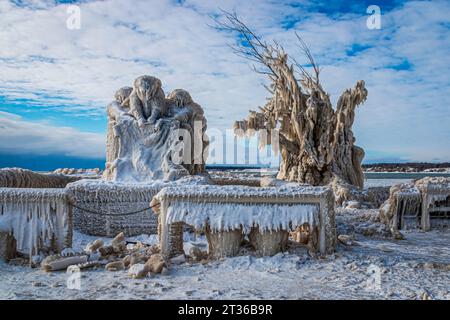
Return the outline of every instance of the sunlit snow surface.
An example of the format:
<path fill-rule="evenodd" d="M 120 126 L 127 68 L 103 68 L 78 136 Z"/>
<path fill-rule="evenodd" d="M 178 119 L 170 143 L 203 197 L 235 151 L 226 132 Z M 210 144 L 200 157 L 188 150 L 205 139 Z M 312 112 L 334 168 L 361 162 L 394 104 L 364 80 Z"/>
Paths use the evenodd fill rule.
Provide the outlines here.
<path fill-rule="evenodd" d="M 303 246 L 291 247 L 288 252 L 271 257 L 258 257 L 248 254 L 202 264 L 174 266 L 168 275 L 150 276 L 144 279 L 130 279 L 126 271 L 108 272 L 102 269 L 83 270 L 79 290 L 67 288 L 68 275 L 64 272 L 46 273 L 38 269 L 14 266 L 0 262 L 0 299 L 240 299 L 420 299 L 425 294 L 434 299 L 450 299 L 450 230 L 425 232 L 414 230 L 403 232 L 407 240 L 397 241 L 385 237 L 384 226 L 371 220 L 378 210 L 339 209 L 336 216 L 338 234 L 344 233 L 355 236 L 357 244 L 352 246 L 338 245 L 336 253 L 323 259 L 311 257 Z M 98 238 L 74 232 L 74 250 L 82 250 L 89 242 Z M 205 238 L 185 233 L 185 252 L 194 244 L 207 248 Z M 367 179 L 364 186 L 388 186 L 398 182 L 408 182 L 403 179 Z M 159 237 L 142 235 L 126 239 L 130 241 L 140 241 L 146 244 L 156 244 Z M 369 238 L 362 234 L 373 234 Z"/>
<path fill-rule="evenodd" d="M 81 290 L 67 289 L 66 282 L 69 276 L 64 272 L 45 273 L 41 270 L 13 266 L 0 262 L 0 299 L 7 299 L 213 299 L 357 299 L 418 299 L 425 293 L 435 299 L 450 299 L 450 272 L 434 267 L 432 263 L 450 264 L 450 232 L 436 231 L 429 232 L 411 231 L 405 233 L 406 240 L 396 241 L 375 235 L 369 238 L 355 233 L 359 245 L 347 247 L 339 244 L 335 254 L 323 259 L 312 258 L 303 247 L 291 248 L 289 252 L 271 257 L 260 258 L 249 255 L 245 255 L 212 262 L 205 265 L 199 264 L 192 265 L 186 264 L 174 267 L 168 275 L 159 275 L 136 280 L 130 279 L 125 271 L 107 272 L 102 269 L 82 271 Z M 359 226 L 367 222 L 366 216 L 372 212 L 354 209 L 341 211 L 337 218 L 338 230 L 357 231 Z M 80 249 L 96 238 L 74 233 L 74 249 Z M 185 251 L 193 243 L 205 244 L 206 239 L 185 233 Z M 148 244 L 157 243 L 157 236 L 142 236 L 126 239 L 132 241 L 138 240 Z"/>

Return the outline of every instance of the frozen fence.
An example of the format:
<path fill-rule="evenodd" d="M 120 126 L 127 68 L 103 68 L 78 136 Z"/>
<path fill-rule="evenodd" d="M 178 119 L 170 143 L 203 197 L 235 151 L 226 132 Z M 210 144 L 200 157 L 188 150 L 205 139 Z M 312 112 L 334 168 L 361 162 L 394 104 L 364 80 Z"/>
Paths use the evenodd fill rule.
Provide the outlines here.
<path fill-rule="evenodd" d="M 114 236 L 123 231 L 127 236 L 131 236 L 145 233 L 149 234 L 157 232 L 157 220 L 148 204 L 161 188 L 158 184 L 153 185 L 143 184 L 128 184 L 116 182 L 83 180 L 68 185 L 66 189 L 73 207 L 74 223 L 75 229 L 87 234 L 101 236 Z"/>
<path fill-rule="evenodd" d="M 41 189 L 37 188 L 33 189 L 23 188 L 0 188 L 0 231 L 10 233 L 15 238 L 17 245 L 17 251 L 24 253 L 37 254 L 39 250 L 43 250 L 60 251 L 67 247 L 71 247 L 72 237 L 72 212 L 68 203 L 65 189 Z"/>

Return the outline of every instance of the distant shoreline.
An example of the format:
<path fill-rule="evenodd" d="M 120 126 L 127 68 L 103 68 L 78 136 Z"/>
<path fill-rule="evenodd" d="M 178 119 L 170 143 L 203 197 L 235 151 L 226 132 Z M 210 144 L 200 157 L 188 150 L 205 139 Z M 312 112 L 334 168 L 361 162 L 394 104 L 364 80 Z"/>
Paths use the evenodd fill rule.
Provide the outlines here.
<path fill-rule="evenodd" d="M 450 162 L 437 163 L 417 162 L 410 162 L 408 163 L 379 163 L 363 164 L 362 167 L 364 172 L 380 173 L 384 172 L 397 173 L 418 173 L 422 172 L 431 173 L 450 173 Z M 261 169 L 276 170 L 277 168 L 265 166 L 251 165 L 231 165 L 225 164 L 221 165 L 213 164 L 205 166 L 209 170 L 256 170 Z"/>
<path fill-rule="evenodd" d="M 423 173 L 438 174 L 440 173 L 445 175 L 450 173 L 450 162 L 435 163 L 421 162 L 411 162 L 407 163 L 379 163 L 363 164 L 362 167 L 365 174 L 394 173 Z M 261 165 L 245 164 L 207 164 L 205 169 L 212 171 L 237 170 L 258 170 L 263 169 L 269 171 L 276 171 L 278 167 L 273 167 Z M 2 166 L 0 168 L 17 167 L 31 170 L 37 172 L 46 172 L 61 171 L 60 167 L 53 170 L 42 170 L 31 168 L 27 168 L 27 166 L 22 166 L 18 165 L 16 166 Z M 88 171 L 93 170 L 93 167 L 73 167 L 69 170 L 84 171 Z M 102 171 L 102 168 L 97 169 Z"/>

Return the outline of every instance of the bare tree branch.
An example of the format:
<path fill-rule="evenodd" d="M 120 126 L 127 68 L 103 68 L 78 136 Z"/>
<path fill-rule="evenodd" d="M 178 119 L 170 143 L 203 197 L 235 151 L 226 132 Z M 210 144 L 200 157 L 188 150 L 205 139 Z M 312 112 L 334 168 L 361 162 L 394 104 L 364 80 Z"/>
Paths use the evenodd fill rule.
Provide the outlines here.
<path fill-rule="evenodd" d="M 318 86 L 319 82 L 319 78 L 320 72 L 321 71 L 318 64 L 316 63 L 314 58 L 311 52 L 309 47 L 300 35 L 296 32 L 295 33 L 295 34 L 299 43 L 299 46 L 302 52 L 306 57 L 311 65 L 314 71 L 315 75 L 315 82 Z"/>
<path fill-rule="evenodd" d="M 261 70 L 257 73 L 267 74 L 271 74 L 278 77 L 270 64 L 275 59 L 272 55 L 273 49 L 258 36 L 246 25 L 239 18 L 236 12 L 230 12 L 220 9 L 224 17 L 225 21 L 221 21 L 219 18 L 215 17 L 212 18 L 217 26 L 214 27 L 222 31 L 226 31 L 238 34 L 243 39 L 243 43 L 239 43 L 235 45 L 228 45 L 232 48 L 233 52 L 239 56 L 262 65 L 268 69 L 268 71 Z M 255 66 L 254 70 L 257 70 Z"/>

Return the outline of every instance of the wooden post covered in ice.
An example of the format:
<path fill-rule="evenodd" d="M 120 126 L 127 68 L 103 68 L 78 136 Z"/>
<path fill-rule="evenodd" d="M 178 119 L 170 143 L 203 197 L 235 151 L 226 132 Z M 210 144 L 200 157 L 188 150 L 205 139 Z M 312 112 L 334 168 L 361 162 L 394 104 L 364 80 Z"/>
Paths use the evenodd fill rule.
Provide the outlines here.
<path fill-rule="evenodd" d="M 438 177 L 427 177 L 416 181 L 415 186 L 420 190 L 422 197 L 422 208 L 421 226 L 422 230 L 427 231 L 433 229 L 448 228 L 450 225 L 450 178 Z"/>
<path fill-rule="evenodd" d="M 450 227 L 450 178 L 442 177 L 426 177 L 414 182 L 398 184 L 391 187 L 389 199 L 380 207 L 380 215 L 381 221 L 387 225 L 392 230 L 421 228 L 424 232 L 433 229 L 444 229 Z"/>

